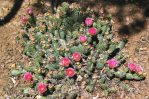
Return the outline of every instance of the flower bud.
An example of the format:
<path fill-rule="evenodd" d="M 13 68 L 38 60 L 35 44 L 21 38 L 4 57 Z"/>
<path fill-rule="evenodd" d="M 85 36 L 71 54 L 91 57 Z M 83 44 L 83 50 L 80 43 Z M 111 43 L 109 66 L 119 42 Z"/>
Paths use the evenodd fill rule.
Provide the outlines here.
<path fill-rule="evenodd" d="M 32 74 L 30 72 L 26 72 L 24 75 L 25 82 L 26 81 L 31 81 L 32 79 Z"/>

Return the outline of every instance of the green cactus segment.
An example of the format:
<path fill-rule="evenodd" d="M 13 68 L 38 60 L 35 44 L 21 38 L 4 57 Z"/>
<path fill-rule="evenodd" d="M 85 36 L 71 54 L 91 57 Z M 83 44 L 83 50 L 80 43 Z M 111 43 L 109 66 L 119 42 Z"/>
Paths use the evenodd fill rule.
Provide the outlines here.
<path fill-rule="evenodd" d="M 102 34 L 105 34 L 107 32 L 108 34 L 109 27 L 107 25 L 103 25 L 101 28 L 102 32 Z"/>
<path fill-rule="evenodd" d="M 96 65 L 97 69 L 101 70 L 102 68 L 103 70 L 104 65 L 105 67 L 104 63 L 98 62 L 97 63 L 97 67 Z"/>
<path fill-rule="evenodd" d="M 125 78 L 126 74 L 126 73 L 122 71 L 118 71 L 114 73 L 116 77 L 120 78 L 122 78 L 120 79 Z"/>
<path fill-rule="evenodd" d="M 112 77 L 113 77 L 115 72 L 112 68 L 111 70 L 107 70 L 107 76 L 111 78 Z"/>
<path fill-rule="evenodd" d="M 62 31 L 60 31 L 59 34 L 61 39 L 66 39 L 66 33 Z"/>
<path fill-rule="evenodd" d="M 28 46 L 26 46 L 24 50 L 25 54 L 31 57 L 35 54 L 36 51 L 35 46 L 36 45 L 31 44 Z"/>
<path fill-rule="evenodd" d="M 37 72 L 38 69 L 37 68 L 32 66 L 33 67 L 29 67 L 27 66 L 23 68 L 25 69 L 24 70 L 28 71 L 29 72 Z"/>
<path fill-rule="evenodd" d="M 17 76 L 26 72 L 25 70 L 12 70 L 11 73 L 12 76 Z"/>
<path fill-rule="evenodd" d="M 103 54 L 104 50 L 105 52 L 108 46 L 106 42 L 102 42 L 97 45 L 97 49 L 101 54 L 102 52 Z"/>
<path fill-rule="evenodd" d="M 81 45 L 77 45 L 79 46 L 74 46 L 70 48 L 71 53 L 78 52 L 85 53 L 85 48 Z"/>
<path fill-rule="evenodd" d="M 43 81 L 44 78 L 43 75 L 42 75 L 38 73 L 36 73 L 35 76 L 39 81 Z"/>
<path fill-rule="evenodd" d="M 102 74 L 100 77 L 101 78 L 97 81 L 101 84 L 105 84 L 107 75 L 106 74 Z"/>
<path fill-rule="evenodd" d="M 39 44 L 41 40 L 43 35 L 39 32 L 38 31 L 36 36 L 35 34 L 35 41 L 38 45 Z"/>
<path fill-rule="evenodd" d="M 59 65 L 56 63 L 54 64 L 47 64 L 45 67 L 50 70 L 58 70 L 59 69 Z"/>
<path fill-rule="evenodd" d="M 34 27 L 36 24 L 36 17 L 32 15 L 29 19 L 29 23 L 33 25 Z"/>
<path fill-rule="evenodd" d="M 58 79 L 59 80 L 65 78 L 65 73 L 64 72 L 60 72 L 56 74 L 53 74 L 52 77 L 54 79 Z"/>
<path fill-rule="evenodd" d="M 72 33 L 72 37 L 75 39 L 78 38 L 78 31 L 73 31 Z"/>
<path fill-rule="evenodd" d="M 94 88 L 95 88 L 96 80 L 92 80 L 94 81 L 90 81 L 90 83 L 86 86 L 86 90 L 89 92 L 93 92 Z"/>
<path fill-rule="evenodd" d="M 88 69 L 86 69 L 90 72 L 92 72 L 94 68 L 94 64 L 92 62 L 88 62 Z"/>
<path fill-rule="evenodd" d="M 77 93 L 70 93 L 69 95 L 69 99 L 76 99 L 77 95 Z"/>
<path fill-rule="evenodd" d="M 124 39 L 118 44 L 117 48 L 121 49 L 120 50 L 124 48 L 126 43 L 128 42 L 126 41 L 128 40 Z"/>
<path fill-rule="evenodd" d="M 105 83 L 104 84 L 100 84 L 101 89 L 106 90 L 109 88 L 109 85 Z"/>
<path fill-rule="evenodd" d="M 63 3 L 61 7 L 59 7 L 60 11 L 61 11 L 65 14 L 69 8 L 69 4 L 67 3 Z"/>
<path fill-rule="evenodd" d="M 126 79 L 131 80 L 141 80 L 145 79 L 145 76 L 143 75 L 133 74 L 127 73 L 126 75 Z"/>
<path fill-rule="evenodd" d="M 35 53 L 34 58 L 33 56 L 34 60 L 34 64 L 39 67 L 41 66 L 42 58 L 43 60 L 42 53 Z"/>
<path fill-rule="evenodd" d="M 109 51 L 108 49 L 109 53 L 112 53 L 117 47 L 117 43 L 113 42 L 111 42 L 111 44 L 109 46 Z"/>
<path fill-rule="evenodd" d="M 107 88 L 107 89 L 103 91 L 105 96 L 107 97 L 110 93 L 115 93 L 117 90 L 114 88 Z"/>

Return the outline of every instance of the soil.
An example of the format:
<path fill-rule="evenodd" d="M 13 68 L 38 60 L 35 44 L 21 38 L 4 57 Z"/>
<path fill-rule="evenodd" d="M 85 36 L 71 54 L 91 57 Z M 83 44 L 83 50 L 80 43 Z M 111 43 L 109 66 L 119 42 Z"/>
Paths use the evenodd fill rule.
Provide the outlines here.
<path fill-rule="evenodd" d="M 109 96 L 109 99 L 149 99 L 149 66 L 149 32 L 149 20 L 148 16 L 146 12 L 148 11 L 146 7 L 149 3 L 145 2 L 138 2 L 136 3 L 132 2 L 121 3 L 111 2 L 107 1 L 103 2 L 104 0 L 100 2 L 97 0 L 88 0 L 85 2 L 81 2 L 80 4 L 85 7 L 89 6 L 99 13 L 108 15 L 109 14 L 113 15 L 112 16 L 113 21 L 113 31 L 117 36 L 117 38 L 120 38 L 124 36 L 128 36 L 129 43 L 128 41 L 126 48 L 123 50 L 128 54 L 128 58 L 129 62 L 135 62 L 143 67 L 144 70 L 147 74 L 146 79 L 142 81 L 130 81 L 130 84 L 131 88 L 128 92 L 124 92 L 122 91 L 116 94 L 118 95 L 111 98 Z M 20 82 L 18 82 L 11 78 L 10 74 L 10 70 L 14 67 L 16 62 L 23 59 L 21 52 L 21 49 L 19 45 L 18 46 L 15 39 L 19 34 L 18 35 L 19 20 L 21 15 L 25 12 L 27 7 L 30 6 L 34 6 L 36 11 L 38 10 L 35 5 L 37 5 L 37 0 L 30 0 L 32 2 L 27 2 L 28 0 L 25 1 L 23 3 L 17 14 L 6 24 L 2 25 L 0 25 L 0 74 L 0 99 L 5 99 L 3 98 L 11 97 L 15 96 L 15 94 L 19 93 L 19 89 L 18 87 L 17 89 L 15 84 Z M 14 3 L 14 0 L 0 0 L 0 18 L 2 18 L 7 15 L 11 9 Z M 86 99 L 88 98 L 83 98 Z"/>

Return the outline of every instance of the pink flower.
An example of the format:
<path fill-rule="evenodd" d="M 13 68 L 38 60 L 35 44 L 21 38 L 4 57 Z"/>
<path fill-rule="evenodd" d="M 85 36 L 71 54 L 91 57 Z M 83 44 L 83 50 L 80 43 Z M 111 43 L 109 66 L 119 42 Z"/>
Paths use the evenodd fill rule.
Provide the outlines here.
<path fill-rule="evenodd" d="M 81 60 L 81 54 L 78 52 L 74 52 L 73 55 L 72 55 L 74 60 L 78 62 L 79 61 Z"/>
<path fill-rule="evenodd" d="M 69 66 L 71 62 L 69 58 L 67 57 L 65 57 L 61 59 L 59 64 L 63 66 L 69 67 L 67 66 Z"/>
<path fill-rule="evenodd" d="M 31 81 L 32 79 L 32 74 L 30 72 L 26 72 L 24 75 L 25 82 L 26 81 Z"/>
<path fill-rule="evenodd" d="M 135 73 L 137 65 L 134 63 L 130 63 L 129 62 L 128 67 L 130 71 L 134 71 Z"/>
<path fill-rule="evenodd" d="M 28 8 L 27 10 L 27 14 L 32 15 L 33 13 L 33 9 L 32 8 Z"/>
<path fill-rule="evenodd" d="M 93 27 L 91 28 L 89 28 L 88 33 L 89 31 L 90 35 L 95 36 L 97 32 L 97 29 Z"/>
<path fill-rule="evenodd" d="M 129 70 L 135 72 L 140 73 L 138 72 L 143 72 L 143 68 L 134 63 L 129 63 L 128 66 Z"/>
<path fill-rule="evenodd" d="M 137 66 L 136 68 L 136 72 L 139 73 L 139 72 L 143 72 L 143 68 L 141 66 Z"/>
<path fill-rule="evenodd" d="M 22 24 L 26 24 L 28 20 L 29 19 L 25 16 L 22 16 L 21 18 L 21 22 Z"/>
<path fill-rule="evenodd" d="M 47 91 L 47 85 L 45 83 L 41 82 L 40 84 L 39 82 L 38 88 L 37 88 L 39 93 L 42 94 Z"/>
<path fill-rule="evenodd" d="M 118 66 L 118 61 L 115 59 L 111 59 L 107 61 L 109 68 L 114 68 Z"/>
<path fill-rule="evenodd" d="M 81 43 L 82 42 L 83 43 L 87 41 L 87 37 L 82 35 L 82 36 L 79 37 Z"/>
<path fill-rule="evenodd" d="M 73 68 L 70 68 L 66 69 L 66 75 L 69 77 L 73 77 L 76 73 L 74 69 Z"/>
<path fill-rule="evenodd" d="M 93 19 L 91 18 L 86 18 L 85 23 L 87 26 L 91 26 L 93 23 Z"/>

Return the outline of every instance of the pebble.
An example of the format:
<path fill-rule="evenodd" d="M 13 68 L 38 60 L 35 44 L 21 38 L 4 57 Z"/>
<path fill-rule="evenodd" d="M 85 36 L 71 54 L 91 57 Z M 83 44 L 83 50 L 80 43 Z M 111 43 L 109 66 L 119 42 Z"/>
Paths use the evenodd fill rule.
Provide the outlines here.
<path fill-rule="evenodd" d="M 80 74 L 77 79 L 77 81 L 82 81 L 83 78 Z"/>

